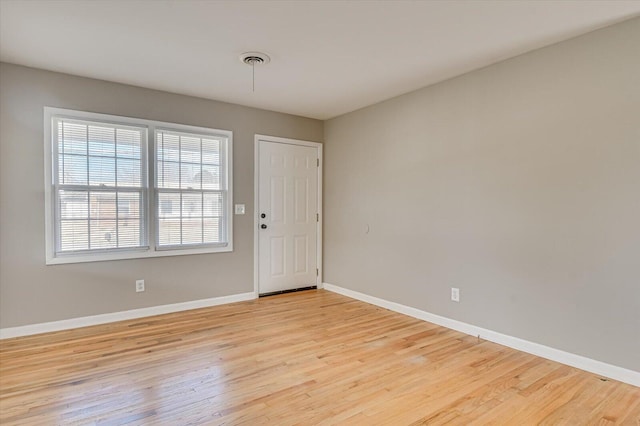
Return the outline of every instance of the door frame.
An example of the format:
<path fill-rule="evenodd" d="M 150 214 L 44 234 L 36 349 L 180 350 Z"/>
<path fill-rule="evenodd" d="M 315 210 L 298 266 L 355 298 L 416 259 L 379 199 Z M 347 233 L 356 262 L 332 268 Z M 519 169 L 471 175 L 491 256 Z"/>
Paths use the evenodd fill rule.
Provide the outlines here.
<path fill-rule="evenodd" d="M 318 273 L 316 279 L 316 284 L 317 288 L 322 288 L 322 278 L 323 274 L 322 263 L 322 226 L 323 222 L 322 189 L 323 147 L 322 143 L 265 135 L 259 134 L 255 134 L 254 139 L 254 218 L 253 222 L 254 240 L 254 293 L 256 298 L 259 297 L 259 234 L 258 230 L 260 218 L 259 206 L 260 148 L 260 141 L 310 147 L 317 149 L 319 163 L 317 169 L 318 177 L 317 188 L 318 218 L 316 230 L 317 234 L 316 240 L 317 244 L 317 263 Z"/>

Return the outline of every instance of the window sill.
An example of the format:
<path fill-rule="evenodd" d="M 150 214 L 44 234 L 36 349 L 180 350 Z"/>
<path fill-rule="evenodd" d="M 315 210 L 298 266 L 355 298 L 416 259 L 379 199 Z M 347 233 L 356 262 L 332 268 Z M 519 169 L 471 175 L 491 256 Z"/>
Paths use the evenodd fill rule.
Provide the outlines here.
<path fill-rule="evenodd" d="M 210 246 L 199 248 L 171 249 L 158 249 L 154 250 L 150 249 L 144 250 L 121 251 L 112 253 L 105 253 L 85 254 L 56 256 L 47 255 L 46 261 L 46 265 L 68 264 L 119 260 L 136 259 L 190 255 L 230 252 L 234 251 L 231 242 L 222 246 Z"/>

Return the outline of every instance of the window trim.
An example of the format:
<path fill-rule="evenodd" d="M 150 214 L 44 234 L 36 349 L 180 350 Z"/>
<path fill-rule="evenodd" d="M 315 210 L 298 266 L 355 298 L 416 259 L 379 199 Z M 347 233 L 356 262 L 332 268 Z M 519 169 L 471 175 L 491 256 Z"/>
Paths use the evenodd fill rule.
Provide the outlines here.
<path fill-rule="evenodd" d="M 44 133 L 45 235 L 46 265 L 104 261 L 226 252 L 233 252 L 233 135 L 232 131 L 114 115 L 44 106 Z M 55 186 L 53 180 L 54 165 L 53 152 L 53 117 L 103 122 L 109 124 L 146 127 L 146 151 L 143 156 L 146 161 L 146 172 L 143 181 L 145 195 L 146 221 L 145 225 L 146 239 L 148 247 L 138 248 L 120 248 L 112 250 L 56 255 L 55 248 L 55 236 L 56 222 L 54 200 Z M 225 166 L 223 171 L 226 183 L 225 228 L 224 232 L 227 237 L 227 243 L 200 245 L 196 247 L 166 247 L 159 248 L 157 243 L 158 211 L 156 180 L 156 156 L 157 148 L 155 138 L 156 129 L 215 136 L 226 138 L 222 152 Z"/>

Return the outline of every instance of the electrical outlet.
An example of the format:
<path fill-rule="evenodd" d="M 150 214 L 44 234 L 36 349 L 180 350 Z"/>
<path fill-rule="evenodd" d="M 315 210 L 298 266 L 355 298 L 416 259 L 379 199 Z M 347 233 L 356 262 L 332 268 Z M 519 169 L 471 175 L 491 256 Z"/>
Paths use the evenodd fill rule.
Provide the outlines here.
<path fill-rule="evenodd" d="M 455 302 L 459 302 L 460 300 L 460 292 L 459 288 L 451 288 L 451 300 Z"/>
<path fill-rule="evenodd" d="M 143 280 L 136 280 L 135 285 L 136 285 L 135 290 L 136 288 L 136 292 L 144 292 L 145 290 L 145 281 Z"/>

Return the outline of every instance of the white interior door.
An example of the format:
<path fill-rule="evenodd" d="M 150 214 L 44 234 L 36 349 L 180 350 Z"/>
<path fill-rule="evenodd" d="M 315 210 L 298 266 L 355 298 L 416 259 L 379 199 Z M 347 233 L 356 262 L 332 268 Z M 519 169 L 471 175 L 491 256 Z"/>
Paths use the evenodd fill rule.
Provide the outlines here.
<path fill-rule="evenodd" d="M 319 147 L 276 142 L 258 139 L 258 219 L 257 223 L 258 243 L 258 286 L 260 294 L 296 289 L 317 285 L 319 213 L 318 205 Z"/>

